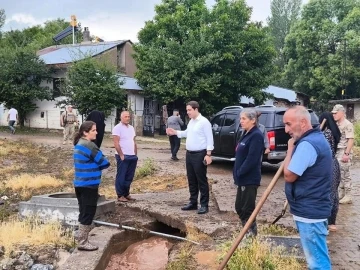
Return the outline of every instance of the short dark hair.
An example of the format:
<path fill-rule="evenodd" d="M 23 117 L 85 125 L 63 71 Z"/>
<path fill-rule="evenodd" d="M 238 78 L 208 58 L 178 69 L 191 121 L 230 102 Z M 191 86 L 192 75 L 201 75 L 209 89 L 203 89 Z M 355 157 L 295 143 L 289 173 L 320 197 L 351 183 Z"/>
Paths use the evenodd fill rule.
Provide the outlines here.
<path fill-rule="evenodd" d="M 198 102 L 196 101 L 191 101 L 187 103 L 187 106 L 191 106 L 194 110 L 197 109 L 199 110 L 199 106 L 200 107 Z"/>

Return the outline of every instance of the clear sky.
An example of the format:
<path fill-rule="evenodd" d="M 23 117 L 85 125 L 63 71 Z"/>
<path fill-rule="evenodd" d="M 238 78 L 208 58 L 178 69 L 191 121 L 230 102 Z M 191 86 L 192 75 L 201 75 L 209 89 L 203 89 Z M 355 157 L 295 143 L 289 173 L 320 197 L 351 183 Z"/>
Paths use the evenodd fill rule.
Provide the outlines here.
<path fill-rule="evenodd" d="M 77 16 L 78 22 L 81 22 L 82 27 L 89 27 L 90 33 L 100 37 L 107 41 L 126 39 L 137 41 L 137 32 L 144 26 L 144 22 L 153 18 L 154 14 L 154 6 L 162 1 L 160 0 L 87 0 L 61 0 L 57 1 L 47 0 L 0 0 L 0 8 L 4 8 L 7 18 L 6 23 L 3 30 L 20 29 L 34 25 L 41 24 L 47 20 L 59 18 L 64 18 L 70 21 L 70 16 L 73 14 Z M 270 0 L 246 0 L 249 6 L 253 7 L 252 20 L 257 21 L 265 21 L 270 14 Z M 205 0 L 209 6 L 214 4 L 215 0 Z M 304 3 L 309 0 L 303 0 Z"/>

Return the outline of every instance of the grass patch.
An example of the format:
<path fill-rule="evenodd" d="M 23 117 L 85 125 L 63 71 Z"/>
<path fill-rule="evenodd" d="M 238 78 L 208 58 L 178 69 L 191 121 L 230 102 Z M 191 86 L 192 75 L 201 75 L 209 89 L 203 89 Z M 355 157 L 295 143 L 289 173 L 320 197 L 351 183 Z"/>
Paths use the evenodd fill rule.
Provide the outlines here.
<path fill-rule="evenodd" d="M 11 165 L 6 167 L 0 168 L 0 175 L 4 176 L 8 176 L 21 169 L 21 167 L 16 165 Z"/>
<path fill-rule="evenodd" d="M 186 238 L 193 241 L 198 242 L 209 240 L 211 240 L 211 237 L 208 235 L 200 231 L 190 222 L 186 222 L 185 226 L 186 228 Z"/>
<path fill-rule="evenodd" d="M 294 258 L 284 256 L 285 248 L 281 247 L 271 247 L 270 243 L 265 241 L 261 241 L 256 238 L 252 240 L 248 239 L 249 242 L 244 246 L 236 250 L 229 261 L 226 269 L 231 270 L 261 270 L 265 269 L 274 270 L 297 270 L 304 269 L 304 267 L 299 261 Z M 222 252 L 220 259 L 223 259 L 230 248 L 232 244 L 232 240 L 224 244 L 221 248 Z"/>
<path fill-rule="evenodd" d="M 292 229 L 292 230 L 283 226 L 274 224 L 275 225 L 269 224 L 271 225 L 265 224 L 263 225 L 259 225 L 259 234 L 263 235 L 282 236 L 290 236 L 296 234 L 296 233 L 295 229 Z"/>
<path fill-rule="evenodd" d="M 37 247 L 46 245 L 68 247 L 72 246 L 74 242 L 72 235 L 71 230 L 63 230 L 59 222 L 55 222 L 44 224 L 37 219 L 28 219 L 21 221 L 16 218 L 0 223 L 0 246 L 4 246 L 6 258 L 14 251 L 21 247 Z"/>
<path fill-rule="evenodd" d="M 150 158 L 146 158 L 142 166 L 141 166 L 136 169 L 134 180 L 136 180 L 152 175 L 156 172 L 156 168 L 154 160 Z"/>
<path fill-rule="evenodd" d="M 47 191 L 56 188 L 62 187 L 66 185 L 65 181 L 60 180 L 49 175 L 40 175 L 23 174 L 10 178 L 5 184 L 5 188 L 13 191 L 19 193 L 21 199 L 27 199 L 31 197 L 35 193 L 39 193 L 42 189 Z"/>
<path fill-rule="evenodd" d="M 153 176 L 148 176 L 133 182 L 131 187 L 134 193 L 155 192 L 159 192 L 170 191 L 179 189 L 184 188 L 186 188 L 188 184 L 186 176 L 166 175 L 151 175 Z"/>
<path fill-rule="evenodd" d="M 32 156 L 37 155 L 39 154 L 40 150 L 36 145 L 26 142 L 20 141 L 22 142 L 16 141 L 18 142 L 7 141 L 1 140 L 0 143 L 1 148 L 0 149 L 0 157 L 6 157 L 11 154 L 26 155 Z"/>
<path fill-rule="evenodd" d="M 69 168 L 64 168 L 62 172 L 62 177 L 65 179 L 69 180 L 73 180 L 74 176 L 74 168 L 68 167 Z"/>
<path fill-rule="evenodd" d="M 177 255 L 176 258 L 167 265 L 166 270 L 189 270 L 194 269 L 193 263 L 193 255 L 192 257 L 193 251 L 191 246 L 187 243 L 185 243 Z"/>

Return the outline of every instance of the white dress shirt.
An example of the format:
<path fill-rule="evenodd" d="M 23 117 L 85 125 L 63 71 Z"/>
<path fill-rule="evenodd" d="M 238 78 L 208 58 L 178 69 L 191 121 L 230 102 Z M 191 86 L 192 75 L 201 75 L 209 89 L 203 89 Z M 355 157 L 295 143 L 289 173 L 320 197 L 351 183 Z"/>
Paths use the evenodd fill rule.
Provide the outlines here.
<path fill-rule="evenodd" d="M 198 151 L 203 150 L 212 151 L 214 148 L 214 143 L 212 129 L 211 125 L 208 119 L 199 114 L 196 119 L 191 119 L 185 131 L 177 131 L 178 138 L 187 137 L 186 144 L 186 149 L 190 151 Z"/>

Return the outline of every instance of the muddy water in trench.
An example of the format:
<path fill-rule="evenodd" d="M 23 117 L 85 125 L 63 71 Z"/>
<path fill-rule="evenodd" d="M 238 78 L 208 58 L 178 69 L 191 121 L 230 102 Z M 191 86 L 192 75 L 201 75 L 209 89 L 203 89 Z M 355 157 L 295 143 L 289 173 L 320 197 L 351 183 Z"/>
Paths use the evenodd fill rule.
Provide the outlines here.
<path fill-rule="evenodd" d="M 114 254 L 111 258 L 106 270 L 165 270 L 168 262 L 168 257 L 169 251 L 173 245 L 165 239 L 158 237 L 152 237 L 136 243 L 131 245 L 121 254 Z"/>

